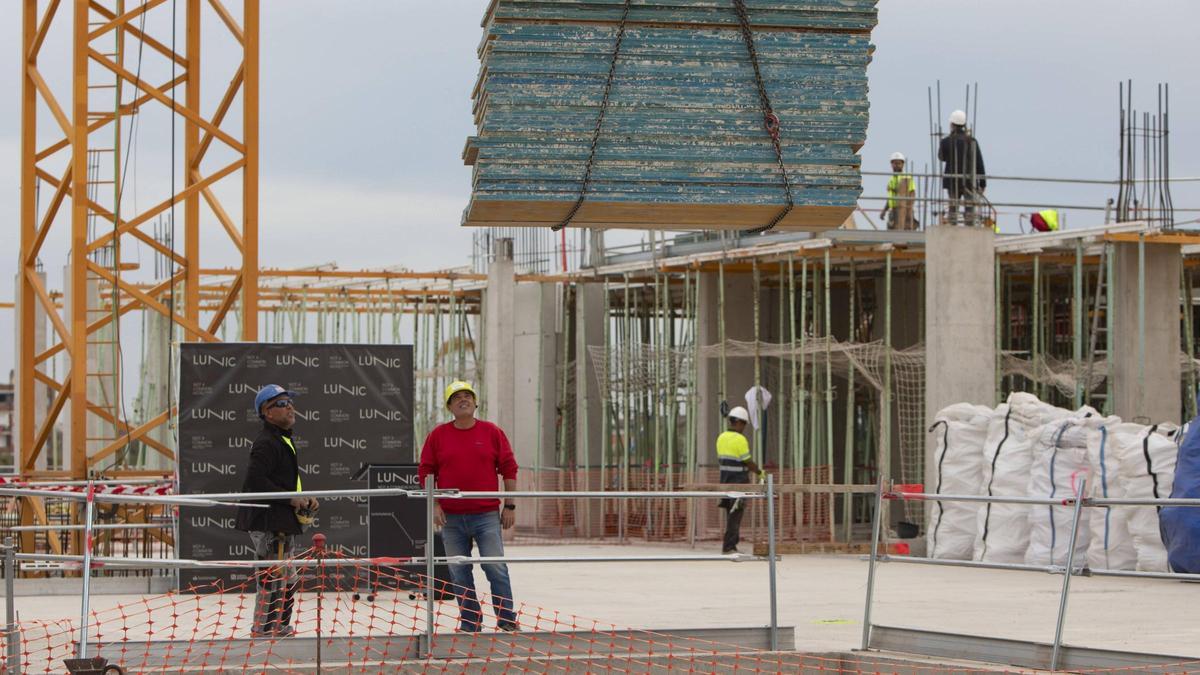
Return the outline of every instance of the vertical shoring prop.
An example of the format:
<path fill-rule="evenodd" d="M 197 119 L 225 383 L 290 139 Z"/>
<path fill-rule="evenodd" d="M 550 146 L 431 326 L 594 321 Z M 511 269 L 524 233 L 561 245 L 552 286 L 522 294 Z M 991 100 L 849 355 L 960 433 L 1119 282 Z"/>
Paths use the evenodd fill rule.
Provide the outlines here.
<path fill-rule="evenodd" d="M 1146 412 L 1145 405 L 1145 368 L 1146 346 L 1145 277 L 1145 233 L 1139 233 L 1138 237 L 1137 260 L 1137 346 L 1138 368 L 1136 417 L 1144 416 Z"/>
<path fill-rule="evenodd" d="M 1105 311 L 1106 328 L 1105 333 L 1106 387 L 1104 411 L 1105 416 L 1113 414 L 1115 389 L 1114 376 L 1114 359 L 1113 355 L 1115 319 L 1115 305 L 1112 295 L 1112 291 L 1115 287 L 1115 263 L 1114 259 L 1115 245 L 1108 242 L 1105 246 L 1107 252 L 1105 265 L 1106 283 L 1108 294 Z"/>
<path fill-rule="evenodd" d="M 790 391 L 785 397 L 785 390 L 784 381 L 786 369 L 786 356 L 781 348 L 779 352 L 778 373 L 775 383 L 776 409 L 779 413 L 776 423 L 777 433 L 777 474 L 782 478 L 785 465 L 786 443 L 784 417 L 785 404 L 790 398 Z M 779 283 L 777 289 L 778 303 L 778 331 L 775 342 L 781 347 L 785 339 L 786 318 L 785 309 L 785 285 L 786 265 L 782 260 L 779 264 Z"/>
<path fill-rule="evenodd" d="M 584 490 L 592 490 L 590 474 L 592 463 L 590 436 L 590 400 L 587 376 L 589 356 L 588 343 L 589 334 L 586 309 L 588 301 L 582 282 L 577 282 L 575 288 L 576 293 L 575 344 L 576 349 L 575 378 L 575 389 L 581 401 L 577 400 L 576 411 L 576 423 L 581 433 L 576 433 L 575 474 L 574 489 L 580 489 L 581 478 Z M 583 532 L 590 532 L 592 522 L 590 517 L 591 499 L 584 499 L 577 503 L 577 512 L 583 512 Z"/>
<path fill-rule="evenodd" d="M 1197 386 L 1195 359 L 1193 317 L 1193 310 L 1191 276 L 1188 272 L 1186 265 L 1186 260 L 1181 260 L 1181 299 L 1184 330 L 1184 338 L 1186 342 L 1186 353 L 1188 357 L 1187 378 L 1188 392 L 1184 399 L 1188 419 L 1194 419 L 1197 414 L 1197 406 L 1196 402 Z"/>
<path fill-rule="evenodd" d="M 1039 399 L 1045 400 L 1041 374 L 1042 370 L 1041 359 L 1041 340 L 1042 336 L 1041 323 L 1041 278 L 1040 255 L 1034 253 L 1033 262 L 1033 275 L 1031 293 L 1032 317 L 1030 326 L 1031 342 L 1031 361 L 1035 376 L 1033 387 Z"/>
<path fill-rule="evenodd" d="M 824 296 L 823 300 L 824 318 L 825 372 L 825 463 L 828 467 L 827 483 L 832 485 L 834 481 L 833 412 L 834 393 L 832 367 L 832 339 L 831 300 L 831 258 L 830 251 L 827 247 L 824 251 Z M 835 497 L 832 489 L 828 494 L 829 530 L 830 541 L 836 541 Z"/>
<path fill-rule="evenodd" d="M 570 348 L 569 336 L 570 332 L 569 303 L 570 285 L 564 281 L 560 295 L 561 303 L 560 320 L 561 342 L 560 386 L 558 398 L 559 436 L 559 444 L 556 454 L 556 468 L 561 470 L 565 468 L 566 460 L 568 415 L 567 404 L 567 392 Z"/>
<path fill-rule="evenodd" d="M 673 491 L 675 483 L 675 470 L 678 460 L 676 431 L 679 405 L 677 384 L 679 375 L 675 367 L 676 325 L 674 317 L 674 307 L 669 274 L 663 273 L 663 313 L 661 321 L 663 326 L 664 340 L 663 350 L 665 378 L 664 377 L 663 416 L 665 425 L 667 465 L 666 478 L 666 491 Z M 667 500 L 668 512 L 668 524 L 675 522 L 674 515 L 675 500 Z"/>
<path fill-rule="evenodd" d="M 688 479 L 693 482 L 699 482 L 698 469 L 698 387 L 699 362 L 701 346 L 698 331 L 698 318 L 699 290 L 701 281 L 700 272 L 697 267 L 695 274 L 695 281 L 688 292 L 689 309 L 688 320 L 690 324 L 690 337 L 692 349 L 692 356 L 689 373 L 688 418 L 688 457 L 689 463 L 687 473 Z M 690 534 L 690 543 L 694 548 L 696 530 L 697 504 L 695 499 L 691 499 L 689 524 Z M 686 278 L 690 278 L 690 274 Z"/>
<path fill-rule="evenodd" d="M 1078 410 L 1083 404 L 1083 388 L 1081 368 L 1084 336 L 1083 287 L 1083 256 L 1082 239 L 1077 239 L 1075 243 L 1075 251 L 1073 271 L 1073 294 L 1072 301 L 1073 369 L 1075 376 L 1075 386 L 1072 401 L 1074 409 Z"/>
<path fill-rule="evenodd" d="M 622 414 L 622 429 L 621 490 L 630 491 L 630 438 L 631 429 L 630 422 L 632 387 L 631 379 L 633 374 L 631 364 L 633 342 L 632 317 L 630 310 L 630 289 L 628 273 L 624 273 L 623 277 L 622 336 Z M 618 502 L 621 515 L 619 521 L 619 541 L 625 542 L 629 500 L 621 498 Z"/>
<path fill-rule="evenodd" d="M 762 382 L 761 363 L 760 333 L 761 299 L 761 272 L 756 258 L 752 262 L 753 321 L 754 358 L 753 365 L 753 376 L 754 396 L 758 413 L 757 426 L 753 431 L 752 453 L 755 459 L 761 467 L 766 463 L 763 454 L 763 421 L 765 417 L 759 388 Z"/>
<path fill-rule="evenodd" d="M 718 340 L 720 347 L 719 380 L 719 400 L 723 403 L 728 401 L 726 388 L 727 384 L 727 365 L 725 319 L 725 287 L 724 260 L 718 262 L 718 301 L 717 316 Z M 724 426 L 722 420 L 720 426 Z"/>
<path fill-rule="evenodd" d="M 1002 373 L 1003 335 L 1004 315 L 1003 311 L 1004 293 L 1003 278 L 999 255 L 994 255 L 995 334 L 995 357 L 994 361 L 995 375 L 995 389 L 994 402 L 996 406 L 1001 403 L 1003 394 L 1002 383 Z"/>
<path fill-rule="evenodd" d="M 544 297 L 546 286 L 544 282 L 536 282 L 538 290 L 537 301 L 537 358 L 534 377 L 535 387 L 535 453 L 533 461 L 533 474 L 535 481 L 530 489 L 541 490 L 540 480 L 544 469 L 543 464 L 543 437 L 545 432 L 544 423 L 544 401 L 543 394 L 545 363 L 545 338 Z M 533 502 L 533 511 L 535 515 L 535 524 L 538 520 L 536 514 L 541 514 L 540 500 L 535 498 Z"/>
<path fill-rule="evenodd" d="M 612 460 L 613 451 L 610 413 L 612 385 L 612 371 L 610 341 L 611 343 L 609 288 L 608 280 L 606 276 L 602 284 L 602 326 L 603 334 L 602 359 L 604 376 L 599 393 L 601 401 L 601 454 L 599 472 L 599 489 L 603 492 L 609 483 L 607 473 L 616 464 Z M 599 502 L 602 522 L 606 515 L 607 510 L 605 501 Z M 605 537 L 605 530 L 602 524 L 601 531 L 601 538 Z"/>
<path fill-rule="evenodd" d="M 788 306 L 790 349 L 790 358 L 789 423 L 791 438 L 791 460 L 793 475 L 792 483 L 802 483 L 800 452 L 802 446 L 799 434 L 798 413 L 798 394 L 796 336 L 796 314 L 795 291 L 794 256 L 789 256 L 787 263 L 788 285 Z M 797 539 L 799 539 L 800 515 L 800 493 L 793 494 L 793 509 L 797 530 Z"/>
<path fill-rule="evenodd" d="M 855 373 L 853 360 L 847 359 L 847 381 L 845 434 L 842 484 L 853 484 L 853 476 L 855 441 Z M 857 271 L 855 261 L 851 257 L 848 297 L 847 342 L 853 345 L 856 341 L 857 309 L 856 305 L 857 283 Z M 843 496 L 843 526 L 844 540 L 849 544 L 851 536 L 853 494 L 847 491 Z"/>
<path fill-rule="evenodd" d="M 806 424 L 807 417 L 805 407 L 808 394 L 806 367 L 807 363 L 806 354 L 808 327 L 808 257 L 801 259 L 800 308 L 800 348 L 796 357 L 799 361 L 797 404 L 797 422 L 796 429 L 797 445 L 796 480 L 797 484 L 806 484 L 805 467 L 810 465 L 806 460 L 807 451 Z M 797 536 L 800 536 L 803 523 L 803 504 L 811 504 L 812 500 L 804 493 L 797 493 L 801 503 L 801 511 L 797 519 Z"/>
<path fill-rule="evenodd" d="M 890 465 L 892 450 L 892 424 L 891 420 L 892 402 L 892 249 L 887 249 L 885 256 L 884 326 L 884 366 L 880 416 L 881 423 L 880 450 L 877 462 L 879 474 L 878 479 L 879 484 L 890 480 Z M 882 512 L 877 514 L 880 519 L 890 518 L 885 500 L 877 499 L 874 507 Z M 875 535 L 877 541 L 878 531 Z"/>

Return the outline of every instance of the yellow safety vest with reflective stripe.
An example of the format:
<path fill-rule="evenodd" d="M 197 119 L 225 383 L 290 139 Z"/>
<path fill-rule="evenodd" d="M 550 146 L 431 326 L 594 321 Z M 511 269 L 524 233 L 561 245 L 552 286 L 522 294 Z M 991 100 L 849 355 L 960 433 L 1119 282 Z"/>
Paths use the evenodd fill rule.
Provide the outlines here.
<path fill-rule="evenodd" d="M 888 196 L 888 200 L 887 205 L 889 209 L 893 209 L 897 207 L 898 200 L 897 199 L 898 192 L 902 181 L 907 180 L 910 192 L 902 196 L 906 197 L 915 192 L 915 184 L 911 175 L 906 173 L 895 174 L 890 178 L 887 186 Z"/>
<path fill-rule="evenodd" d="M 1056 210 L 1052 209 L 1048 209 L 1039 212 L 1039 214 L 1046 223 L 1050 231 L 1056 231 L 1059 229 L 1058 214 Z"/>
<path fill-rule="evenodd" d="M 297 459 L 297 473 L 295 491 L 298 492 L 302 492 L 302 483 L 298 466 L 298 455 L 295 448 L 290 439 L 286 436 L 280 435 L 285 444 L 292 450 L 293 454 Z"/>
<path fill-rule="evenodd" d="M 719 465 L 722 472 L 737 473 L 743 473 L 747 471 L 744 463 L 752 458 L 748 441 L 744 435 L 735 431 L 727 430 L 718 437 L 716 444 Z"/>

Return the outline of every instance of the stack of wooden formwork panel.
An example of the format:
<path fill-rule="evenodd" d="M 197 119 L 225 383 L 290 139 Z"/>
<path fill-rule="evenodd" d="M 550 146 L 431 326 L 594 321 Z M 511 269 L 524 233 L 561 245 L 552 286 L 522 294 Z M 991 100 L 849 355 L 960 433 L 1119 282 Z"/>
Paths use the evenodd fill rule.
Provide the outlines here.
<path fill-rule="evenodd" d="M 754 228 L 771 220 L 786 202 L 782 176 L 760 104 L 753 68 L 732 0 L 632 0 L 586 198 L 570 225 L 609 228 L 667 229 Z M 467 140 L 463 160 L 473 167 L 473 192 L 462 223 L 476 226 L 557 225 L 578 200 L 625 0 L 492 0 L 483 20 L 484 36 L 478 51 L 482 67 L 473 94 L 477 134 Z M 862 189 L 857 152 L 865 140 L 868 121 L 867 68 L 871 55 L 870 33 L 877 21 L 876 0 L 745 0 L 765 87 L 781 123 L 782 156 L 791 181 L 795 207 L 779 225 L 781 229 L 821 230 L 841 225 L 851 214 Z"/>

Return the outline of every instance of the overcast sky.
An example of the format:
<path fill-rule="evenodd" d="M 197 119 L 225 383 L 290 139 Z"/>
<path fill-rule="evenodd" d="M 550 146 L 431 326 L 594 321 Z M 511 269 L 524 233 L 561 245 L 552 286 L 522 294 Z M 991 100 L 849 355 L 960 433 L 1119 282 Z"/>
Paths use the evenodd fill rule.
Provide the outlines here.
<path fill-rule="evenodd" d="M 403 264 L 418 270 L 464 264 L 469 260 L 470 232 L 458 226 L 469 192 L 470 171 L 460 160 L 465 138 L 473 132 L 470 95 L 478 70 L 476 55 L 485 0 L 337 2 L 309 0 L 263 1 L 261 120 L 261 261 L 264 266 L 294 267 L 335 261 L 344 268 Z M 1200 4 L 1192 0 L 996 0 L 881 0 L 875 57 L 870 69 L 871 119 L 863 166 L 883 171 L 891 151 L 904 151 L 921 170 L 929 157 L 927 88 L 940 79 L 944 91 L 943 114 L 959 104 L 965 84 L 979 83 L 978 131 L 990 174 L 1112 179 L 1116 177 L 1118 81 L 1135 80 L 1135 105 L 1150 109 L 1157 82 L 1172 84 L 1172 175 L 1196 177 L 1200 82 L 1196 81 L 1195 30 L 1200 24 Z M 18 252 L 20 21 L 0 22 L 5 67 L 0 65 L 0 90 L 11 92 L 0 103 L 0 217 L 10 225 L 0 228 L 0 300 L 11 300 Z M 1113 192 L 1106 188 L 1069 189 L 1027 184 L 996 184 L 988 190 L 992 200 L 1101 205 Z M 143 128 L 137 140 L 135 174 L 147 193 L 168 171 L 169 130 Z M 46 251 L 51 286 L 60 289 L 65 239 Z M 46 70 L 67 64 L 65 43 L 51 39 L 43 51 Z M 1176 207 L 1200 207 L 1195 184 L 1175 187 Z M 13 312 L 0 309 L 0 345 L 11 344 Z M 12 368 L 12 349 L 0 349 L 0 374 Z M 881 179 L 866 180 L 866 195 L 882 193 Z M 1071 215 L 1070 225 L 1095 224 L 1086 215 Z"/>

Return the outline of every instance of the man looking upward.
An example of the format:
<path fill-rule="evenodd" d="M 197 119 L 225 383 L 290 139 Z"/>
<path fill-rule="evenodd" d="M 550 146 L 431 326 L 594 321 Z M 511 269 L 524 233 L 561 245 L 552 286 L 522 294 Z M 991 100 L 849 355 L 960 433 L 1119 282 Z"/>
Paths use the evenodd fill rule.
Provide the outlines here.
<path fill-rule="evenodd" d="M 503 478 L 504 491 L 515 491 L 518 466 L 506 435 L 497 425 L 475 418 L 477 406 L 476 394 L 470 383 L 456 380 L 444 389 L 444 401 L 454 420 L 434 427 L 426 439 L 422 450 L 418 474 L 423 487 L 428 475 L 436 476 L 436 488 L 493 492 L 497 490 L 497 475 Z M 509 498 L 502 507 L 499 499 L 439 499 L 435 509 L 435 525 L 441 527 L 446 556 L 471 556 L 472 545 L 478 545 L 480 557 L 503 557 L 502 530 L 514 526 L 516 504 Z M 475 591 L 472 566 L 468 564 L 449 564 L 449 569 L 460 609 L 459 631 L 476 632 L 482 629 L 481 607 Z M 484 563 L 482 568 L 490 584 L 493 606 L 499 630 L 518 631 L 508 569 L 505 563 Z"/>

